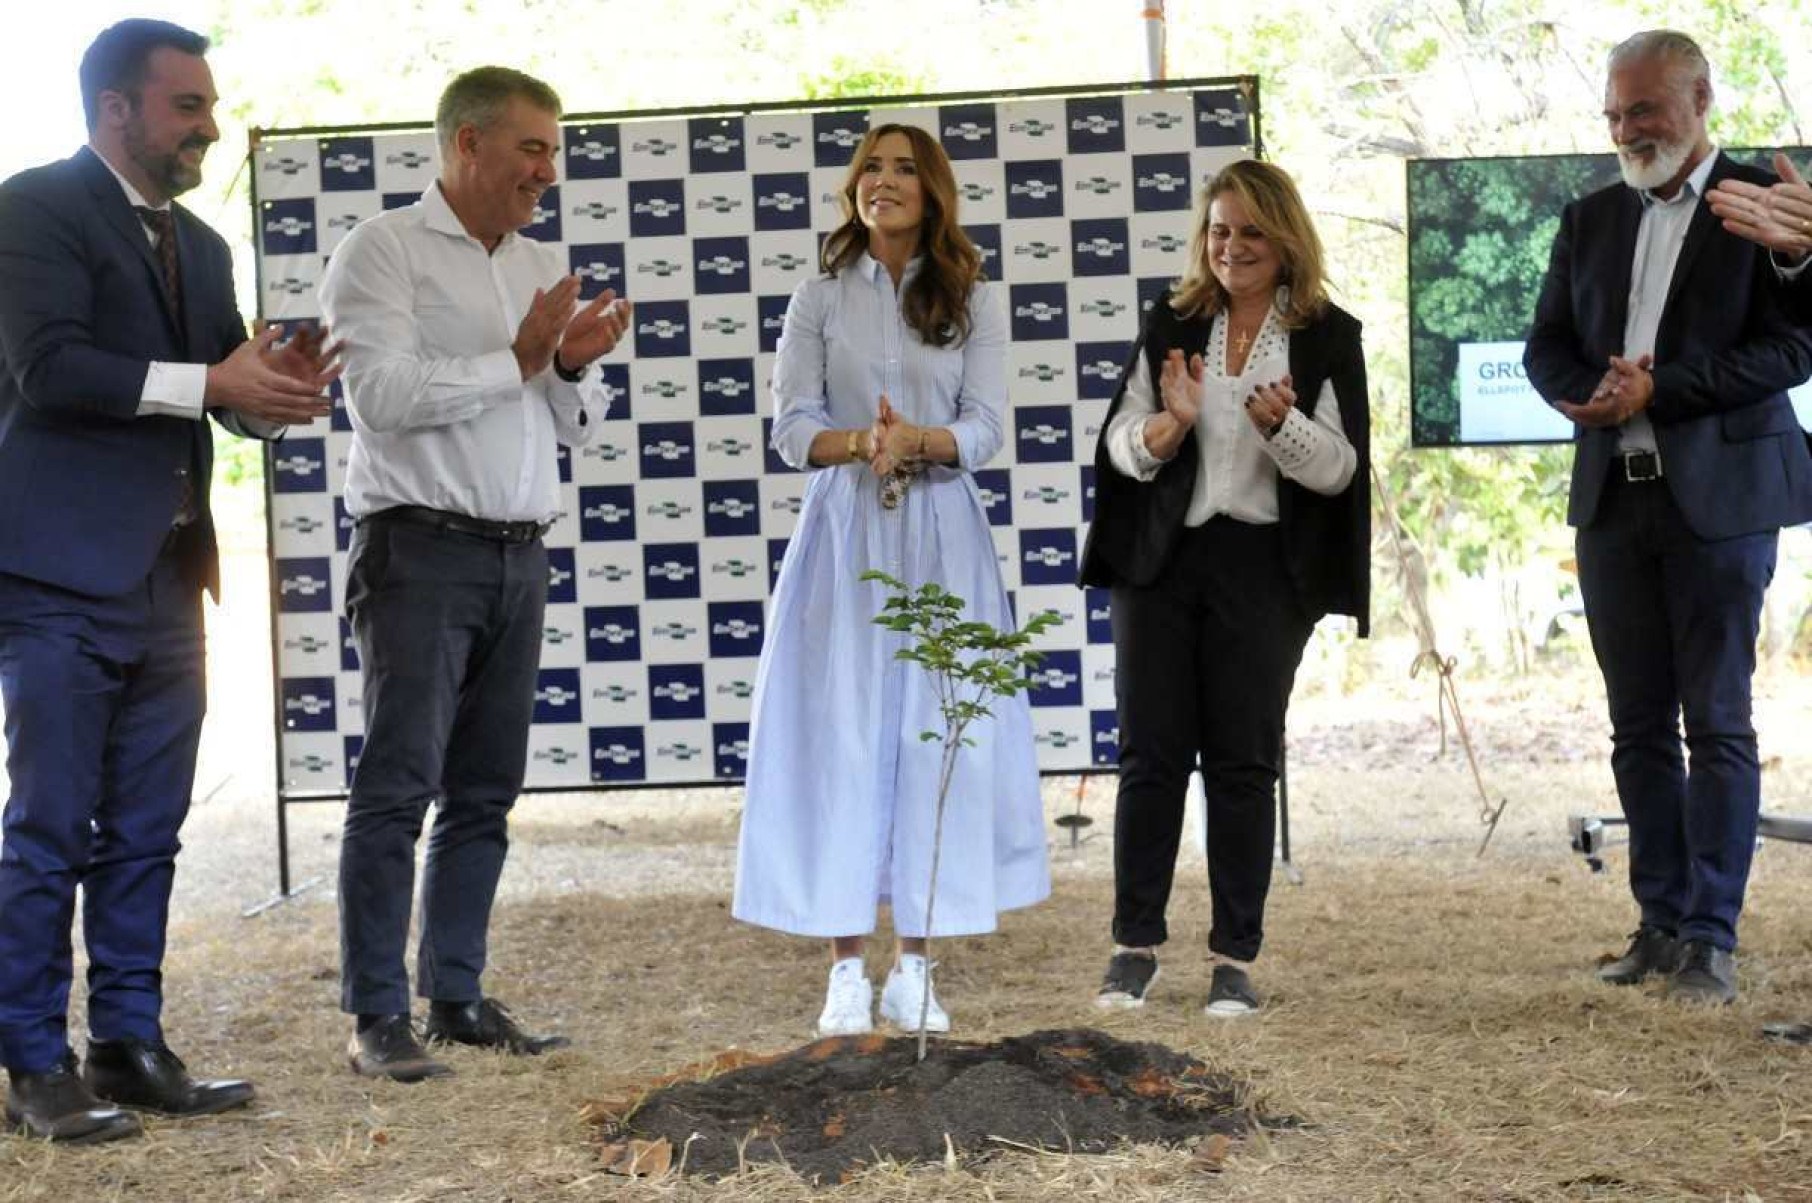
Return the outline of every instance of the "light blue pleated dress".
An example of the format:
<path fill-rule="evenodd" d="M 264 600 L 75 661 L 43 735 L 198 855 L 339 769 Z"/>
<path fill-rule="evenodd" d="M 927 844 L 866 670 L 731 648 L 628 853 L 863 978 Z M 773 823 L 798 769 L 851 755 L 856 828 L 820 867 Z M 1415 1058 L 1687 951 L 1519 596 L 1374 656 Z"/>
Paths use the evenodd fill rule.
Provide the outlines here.
<path fill-rule="evenodd" d="M 863 463 L 814 469 L 774 591 L 754 694 L 750 755 L 733 906 L 737 919 L 796 934 L 824 937 L 863 935 L 875 929 L 878 903 L 892 901 L 894 928 L 904 937 L 978 934 L 996 929 L 998 912 L 1034 904 L 1049 895 L 1049 877 L 1031 720 L 1025 695 L 993 700 L 993 716 L 972 726 L 949 791 L 933 929 L 925 928 L 941 744 L 921 741 L 920 731 L 944 729 L 929 679 L 920 667 L 893 659 L 903 637 L 872 624 L 888 596 L 882 586 L 858 578 L 876 568 L 915 586 L 933 580 L 967 601 L 969 615 L 1007 629 L 1012 621 L 984 508 L 970 472 L 1000 451 L 1006 402 L 1006 318 L 991 287 L 979 284 L 969 300 L 973 334 L 956 348 L 928 348 L 903 320 L 891 278 L 867 255 L 835 276 L 807 281 L 790 299 L 774 372 L 774 448 L 787 462 L 804 469 L 815 434 L 871 424 L 882 393 L 908 422 L 952 430 L 960 451 L 960 465 L 933 465 L 911 485 L 898 509 L 883 509 L 876 475 Z"/>

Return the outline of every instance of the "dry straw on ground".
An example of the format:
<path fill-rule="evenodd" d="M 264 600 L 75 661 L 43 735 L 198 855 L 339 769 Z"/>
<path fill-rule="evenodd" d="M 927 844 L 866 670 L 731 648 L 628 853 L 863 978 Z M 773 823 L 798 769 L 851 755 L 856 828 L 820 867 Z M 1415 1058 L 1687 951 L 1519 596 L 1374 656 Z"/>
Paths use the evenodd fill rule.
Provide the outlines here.
<path fill-rule="evenodd" d="M 1306 1126 L 1198 1151 L 1128 1147 L 1093 1157 L 1005 1149 L 975 1165 L 875 1166 L 844 1185 L 813 1193 L 780 1168 L 713 1185 L 675 1177 L 635 1181 L 606 1173 L 582 1108 L 731 1046 L 771 1052 L 802 1043 L 820 1000 L 825 962 L 817 946 L 738 926 L 726 914 L 736 799 L 722 792 L 525 801 L 496 922 L 491 987 L 532 1023 L 570 1032 L 578 1047 L 534 1062 L 455 1051 L 456 1078 L 414 1087 L 364 1083 L 344 1068 L 331 879 L 338 807 L 305 808 L 294 815 L 298 880 L 327 878 L 297 900 L 247 920 L 237 911 L 269 890 L 269 803 L 252 787 L 226 790 L 191 820 L 168 966 L 171 1039 L 198 1070 L 254 1076 L 261 1100 L 249 1113 L 184 1123 L 153 1121 L 143 1141 L 71 1151 L 0 1137 L 0 1201 L 203 1203 L 214 1200 L 715 1200 L 1176 1200 L 1812 1200 L 1812 1050 L 1762 1042 L 1763 1021 L 1812 1015 L 1812 847 L 1769 845 L 1759 859 L 1744 929 L 1741 1002 L 1720 1012 L 1681 1011 L 1649 992 L 1596 985 L 1589 969 L 1632 925 L 1619 850 L 1596 879 L 1564 847 L 1568 811 L 1612 809 L 1600 696 L 1587 676 L 1525 689 L 1475 690 L 1468 708 L 1493 787 L 1512 800 L 1488 857 L 1476 860 L 1476 803 L 1458 757 L 1430 763 L 1438 738 L 1427 696 L 1376 691 L 1360 699 L 1305 698 L 1292 716 L 1295 841 L 1305 885 L 1275 884 L 1267 948 L 1254 977 L 1270 1003 L 1261 1015 L 1231 1022 L 1204 1017 L 1206 896 L 1197 854 L 1185 852 L 1162 981 L 1145 1011 L 1101 1016 L 1088 1005 L 1108 948 L 1111 784 L 1095 782 L 1085 800 L 1102 833 L 1072 853 L 1056 830 L 1054 899 L 1007 919 L 999 936 L 943 944 L 939 987 L 966 1039 L 1095 1024 L 1125 1039 L 1160 1041 L 1246 1081 L 1265 1112 L 1298 1116 Z M 1812 811 L 1812 750 L 1801 741 L 1808 689 L 1793 680 L 1771 684 L 1761 713 L 1771 801 Z M 1073 806 L 1072 783 L 1050 783 L 1051 812 Z"/>

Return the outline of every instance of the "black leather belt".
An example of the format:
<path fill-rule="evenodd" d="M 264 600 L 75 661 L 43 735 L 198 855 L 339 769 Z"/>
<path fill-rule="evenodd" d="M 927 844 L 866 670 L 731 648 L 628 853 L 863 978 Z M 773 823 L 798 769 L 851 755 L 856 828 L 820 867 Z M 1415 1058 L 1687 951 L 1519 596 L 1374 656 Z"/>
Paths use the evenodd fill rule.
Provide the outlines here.
<path fill-rule="evenodd" d="M 462 514 L 418 506 L 406 505 L 388 508 L 369 515 L 360 521 L 393 521 L 471 536 L 508 544 L 527 544 L 540 539 L 551 526 L 551 522 L 489 520 Z"/>
<path fill-rule="evenodd" d="M 1661 480 L 1663 473 L 1662 466 L 1657 451 L 1632 451 L 1620 454 L 1617 458 L 1617 472 L 1623 481 L 1630 483 L 1643 483 Z"/>

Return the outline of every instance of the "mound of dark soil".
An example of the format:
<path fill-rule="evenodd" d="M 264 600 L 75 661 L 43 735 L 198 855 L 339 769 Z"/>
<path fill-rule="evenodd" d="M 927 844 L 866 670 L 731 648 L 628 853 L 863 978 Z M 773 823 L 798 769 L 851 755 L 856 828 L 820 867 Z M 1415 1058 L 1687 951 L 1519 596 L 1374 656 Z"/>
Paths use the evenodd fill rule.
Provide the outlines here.
<path fill-rule="evenodd" d="M 1043 1031 L 994 1043 L 936 1042 L 924 1063 L 915 1062 L 915 1040 L 874 1036 L 825 1039 L 778 1057 L 741 1064 L 696 1080 L 674 1081 L 619 1109 L 598 1105 L 591 1110 L 613 1149 L 661 1147 L 660 1161 L 691 1174 L 722 1176 L 762 1162 L 783 1162 L 809 1181 L 830 1184 L 858 1166 L 882 1161 L 942 1161 L 951 1151 L 967 1160 L 1017 1145 L 1080 1153 L 1103 1152 L 1124 1141 L 1175 1145 L 1214 1133 L 1237 1136 L 1258 1122 L 1233 1080 L 1161 1045 L 1119 1041 L 1096 1030 Z"/>

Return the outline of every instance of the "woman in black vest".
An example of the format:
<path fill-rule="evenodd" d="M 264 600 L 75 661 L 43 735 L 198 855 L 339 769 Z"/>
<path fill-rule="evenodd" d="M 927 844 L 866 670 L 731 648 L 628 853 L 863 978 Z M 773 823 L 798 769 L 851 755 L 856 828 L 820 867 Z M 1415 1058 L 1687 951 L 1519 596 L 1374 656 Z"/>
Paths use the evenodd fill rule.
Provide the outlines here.
<path fill-rule="evenodd" d="M 1327 301 L 1320 244 L 1294 183 L 1275 165 L 1242 160 L 1221 171 L 1202 192 L 1185 275 L 1151 310 L 1102 430 L 1096 453 L 1097 502 L 1081 573 L 1082 584 L 1111 587 L 1121 756 L 1115 837 L 1115 948 L 1096 1003 L 1107 1008 L 1140 1006 L 1157 974 L 1155 947 L 1167 939 L 1165 916 L 1180 841 L 1187 778 L 1199 760 L 1206 787 L 1213 971 L 1208 1013 L 1242 1015 L 1259 1006 L 1246 968 L 1260 950 L 1275 828 L 1275 793 L 1287 702 L 1304 647 L 1315 622 L 1327 612 L 1353 616 L 1366 635 L 1369 586 L 1368 397 L 1359 321 Z"/>

